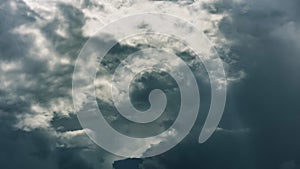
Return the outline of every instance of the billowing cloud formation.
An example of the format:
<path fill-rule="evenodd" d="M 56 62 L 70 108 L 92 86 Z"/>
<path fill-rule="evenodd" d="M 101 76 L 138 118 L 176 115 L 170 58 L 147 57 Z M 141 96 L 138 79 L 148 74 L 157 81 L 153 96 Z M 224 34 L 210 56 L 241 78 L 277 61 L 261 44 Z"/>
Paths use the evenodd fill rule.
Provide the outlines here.
<path fill-rule="evenodd" d="M 4 168 L 41 168 L 42 165 L 46 165 L 50 168 L 97 168 L 102 166 L 106 168 L 112 167 L 112 160 L 119 158 L 110 155 L 95 146 L 84 134 L 74 114 L 71 97 L 71 87 L 73 67 L 77 56 L 84 43 L 91 34 L 105 23 L 121 17 L 129 11 L 135 13 L 156 10 L 162 5 L 166 7 L 170 5 L 161 2 L 155 3 L 131 2 L 105 1 L 101 2 L 95 1 L 70 2 L 62 1 L 37 1 L 28 0 L 24 1 L 4 1 L 1 5 L 1 62 L 0 67 L 2 72 L 0 75 L 2 84 L 0 88 L 1 92 L 1 131 L 3 135 L 1 142 L 3 149 L 1 153 L 2 164 Z M 180 9 L 181 5 L 173 4 L 168 10 Z M 189 10 L 183 9 L 184 16 L 189 17 Z M 11 159 L 18 157 L 19 161 L 11 164 Z M 121 122 L 116 123 L 124 127 Z M 24 140 L 18 139 L 27 136 Z M 166 11 L 163 7 L 160 11 Z"/>
<path fill-rule="evenodd" d="M 299 76 L 300 49 L 299 9 L 299 2 L 295 0 L 280 1 L 276 0 L 262 0 L 246 1 L 242 0 L 168 1 L 99 1 L 95 0 L 73 1 L 44 1 L 32 0 L 16 1 L 2 0 L 0 7 L 0 78 L 1 82 L 0 91 L 1 95 L 0 102 L 0 156 L 0 168 L 112 168 L 112 161 L 120 158 L 107 153 L 98 147 L 85 135 L 78 122 L 72 106 L 71 93 L 73 68 L 77 55 L 87 39 L 102 26 L 125 15 L 153 11 L 174 14 L 191 22 L 204 31 L 217 49 L 225 64 L 229 82 L 234 82 L 229 88 L 227 107 L 219 128 L 209 142 L 199 146 L 197 140 L 204 115 L 186 140 L 169 152 L 157 157 L 137 161 L 139 168 L 147 169 L 154 168 L 244 168 L 279 168 L 290 169 L 299 167 L 299 137 L 297 129 L 299 129 L 299 106 L 298 102 L 300 81 Z M 120 132 L 132 131 L 141 136 L 144 130 L 156 130 L 148 134 L 155 134 L 168 127 L 174 118 L 172 114 L 178 107 L 169 107 L 170 113 L 160 119 L 163 124 L 158 127 L 138 127 L 125 121 L 116 113 L 106 93 L 99 92 L 99 105 L 104 107 L 107 119 Z M 146 93 L 152 87 L 148 81 L 154 78 L 161 81 L 160 77 L 165 75 L 158 72 L 151 74 L 145 74 L 138 80 L 132 94 L 135 106 L 142 109 L 147 107 Z M 146 43 L 158 43 L 154 40 L 145 41 L 138 37 L 129 42 L 119 44 L 121 50 L 111 54 L 121 58 L 122 49 L 138 50 L 137 46 Z M 190 59 L 192 54 L 187 51 L 177 51 L 177 53 L 194 68 L 195 72 L 204 72 L 198 62 Z M 164 84 L 171 98 L 177 96 L 176 87 L 166 75 Z M 204 90 L 202 97 L 204 97 L 200 112 L 205 112 L 209 104 L 209 94 Z M 97 85 L 104 87 L 108 84 L 109 77 L 101 76 Z M 207 89 L 206 77 L 200 73 L 198 77 L 202 88 Z M 116 65 L 115 60 L 107 60 L 108 65 Z M 118 165 L 116 161 L 114 166 L 119 168 L 127 166 Z M 144 91 L 140 95 L 138 91 Z M 172 104 L 176 105 L 176 99 Z"/>
<path fill-rule="evenodd" d="M 106 158 L 107 154 L 95 146 L 86 136 L 78 125 L 77 119 L 74 116 L 70 92 L 71 86 L 71 77 L 74 61 L 80 48 L 86 39 L 81 35 L 81 29 L 84 22 L 82 12 L 70 5 L 60 3 L 56 4 L 56 12 L 51 10 L 51 15 L 37 11 L 23 1 L 5 1 L 1 3 L 1 52 L 0 77 L 2 84 L 0 88 L 1 94 L 0 104 L 1 120 L 1 168 L 92 168 L 102 166 L 112 167 L 110 163 L 106 164 L 102 158 Z M 75 126 L 68 126 L 69 121 L 75 121 Z"/>
<path fill-rule="evenodd" d="M 203 7 L 212 13 L 220 13 L 226 15 L 218 24 L 221 34 L 226 38 L 226 42 L 223 47 L 228 49 L 219 51 L 224 51 L 235 62 L 231 62 L 230 71 L 244 70 L 246 75 L 245 79 L 229 88 L 230 90 L 227 103 L 228 103 L 221 125 L 235 128 L 242 124 L 248 130 L 239 130 L 239 132 L 224 132 L 222 137 L 216 133 L 209 143 L 200 146 L 190 144 L 185 150 L 167 153 L 163 156 L 156 159 L 145 159 L 145 166 L 151 169 L 150 163 L 168 168 L 178 168 L 199 166 L 199 168 L 299 168 L 299 136 L 298 132 L 299 126 L 299 105 L 297 101 L 300 96 L 299 89 L 300 80 L 298 75 L 300 58 L 299 43 L 299 2 L 290 0 L 285 2 L 268 0 L 258 1 L 244 1 L 227 0 L 223 1 L 216 1 L 205 4 Z M 234 121 L 239 122 L 235 125 Z M 233 120 L 237 118 L 240 120 Z M 211 147 L 218 147 L 217 149 Z"/>

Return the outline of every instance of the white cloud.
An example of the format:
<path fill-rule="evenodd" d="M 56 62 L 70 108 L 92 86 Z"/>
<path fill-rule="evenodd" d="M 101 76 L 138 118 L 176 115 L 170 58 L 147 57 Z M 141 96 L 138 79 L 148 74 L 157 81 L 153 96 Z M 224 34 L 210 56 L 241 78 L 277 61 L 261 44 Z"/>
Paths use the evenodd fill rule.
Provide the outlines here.
<path fill-rule="evenodd" d="M 29 132 L 37 129 L 41 129 L 48 133 L 58 142 L 58 146 L 69 147 L 91 146 L 93 149 L 95 145 L 88 139 L 83 130 L 60 132 L 55 131 L 51 123 L 56 113 L 59 117 L 67 117 L 71 114 L 75 113 L 71 97 L 71 85 L 72 67 L 74 63 L 75 53 L 80 50 L 80 45 L 76 46 L 72 46 L 79 39 L 73 39 L 72 30 L 75 29 L 83 32 L 83 36 L 89 37 L 102 26 L 111 22 L 124 16 L 140 13 L 151 12 L 160 12 L 175 15 L 187 20 L 192 23 L 200 29 L 208 31 L 208 35 L 215 46 L 220 47 L 225 43 L 218 30 L 216 24 L 225 16 L 222 14 L 210 14 L 200 8 L 202 3 L 207 1 L 198 1 L 186 3 L 162 2 L 151 2 L 143 0 L 139 1 L 127 1 L 129 0 L 115 1 L 105 0 L 101 2 L 97 0 L 83 1 L 82 0 L 72 1 L 56 0 L 56 2 L 32 0 L 24 0 L 28 9 L 21 8 L 17 2 L 11 1 L 8 3 L 14 17 L 9 19 L 18 21 L 25 18 L 18 19 L 19 15 L 18 13 L 25 9 L 24 17 L 29 20 L 19 24 L 5 26 L 10 26 L 10 33 L 21 39 L 16 39 L 17 44 L 12 43 L 10 46 L 16 46 L 14 51 L 18 52 L 18 48 L 25 48 L 22 52 L 17 53 L 18 59 L 11 62 L 1 62 L 0 65 L 1 72 L 0 77 L 2 82 L 0 88 L 8 93 L 0 101 L 13 105 L 19 103 L 20 107 L 14 109 L 12 113 L 16 116 L 17 121 L 14 127 Z M 171 52 L 177 52 L 188 51 L 188 48 L 178 42 L 164 43 L 170 39 L 159 37 L 158 39 L 152 38 L 135 37 L 134 39 L 122 42 L 123 45 L 128 44 L 134 47 L 138 44 L 151 43 L 158 45 Z M 145 142 L 141 142 L 135 143 L 142 146 L 132 156 L 137 157 L 141 156 L 153 147 L 173 137 L 177 133 L 173 131 L 161 137 Z M 64 8 L 59 6 L 60 3 L 69 5 L 80 11 L 84 16 L 84 25 L 81 27 L 76 27 L 79 21 L 72 22 L 65 16 L 66 12 Z M 104 75 L 94 83 L 102 89 L 100 93 L 99 97 L 110 103 L 110 75 Z M 72 52 L 61 52 L 56 48 L 67 50 L 71 48 Z M 119 151 L 125 152 L 129 150 L 125 147 Z M 194 61 L 188 64 L 196 64 Z M 111 120 L 117 120 L 114 116 Z M 115 159 L 112 156 L 107 158 Z M 51 28 L 51 24 L 56 25 Z M 52 37 L 57 35 L 57 39 Z M 158 40 L 163 40 L 158 44 Z"/>
<path fill-rule="evenodd" d="M 41 107 L 38 105 L 31 105 L 31 112 L 30 114 L 24 113 L 17 115 L 18 123 L 14 126 L 17 128 L 22 129 L 25 131 L 30 131 L 36 129 L 46 129 L 50 127 L 50 124 L 49 124 L 53 117 L 53 114 L 45 109 Z"/>

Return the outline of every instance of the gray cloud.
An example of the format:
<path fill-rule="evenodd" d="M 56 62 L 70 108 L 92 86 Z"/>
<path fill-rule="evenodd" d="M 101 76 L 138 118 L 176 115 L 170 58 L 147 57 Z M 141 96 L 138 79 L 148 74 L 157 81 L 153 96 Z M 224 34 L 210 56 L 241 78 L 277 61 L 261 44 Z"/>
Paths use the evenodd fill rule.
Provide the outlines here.
<path fill-rule="evenodd" d="M 160 156 L 139 160 L 139 167 L 144 169 L 159 168 L 165 169 L 170 168 L 253 168 L 259 169 L 274 168 L 290 169 L 299 167 L 300 138 L 298 134 L 299 124 L 299 112 L 300 108 L 298 103 L 300 82 L 299 75 L 300 50 L 299 11 L 299 2 L 295 0 L 280 1 L 268 0 L 241 1 L 237 0 L 220 0 L 210 3 L 205 3 L 202 7 L 211 14 L 200 16 L 198 12 L 201 8 L 198 2 L 180 3 L 176 1 L 171 2 L 151 2 L 151 4 L 160 4 L 164 7 L 170 6 L 170 11 L 187 6 L 188 12 L 182 12 L 183 17 L 190 12 L 193 22 L 201 17 L 214 16 L 210 18 L 215 22 L 219 31 L 216 35 L 210 26 L 204 31 L 214 43 L 226 65 L 229 78 L 236 82 L 229 87 L 228 100 L 220 128 L 207 143 L 199 146 L 197 139 L 209 105 L 209 93 L 205 92 L 209 87 L 206 82 L 207 77 L 198 74 L 198 82 L 201 86 L 202 95 L 201 114 L 197 124 L 188 137 L 177 147 Z M 70 91 L 72 78 L 73 66 L 80 49 L 89 36 L 85 31 L 88 23 L 101 23 L 110 20 L 110 17 L 94 18 L 82 9 L 98 10 L 111 16 L 117 11 L 130 10 L 139 5 L 136 1 L 122 3 L 115 1 L 96 5 L 95 1 L 85 1 L 85 5 L 79 5 L 58 1 L 47 6 L 53 13 L 43 11 L 42 6 L 29 5 L 21 1 L 3 1 L 0 6 L 0 76 L 1 82 L 0 95 L 0 150 L 1 168 L 104 168 L 113 167 L 111 162 L 118 158 L 107 153 L 93 144 L 82 131 L 73 110 Z M 160 81 L 161 73 L 146 74 L 140 79 L 140 83 L 150 85 L 143 88 L 135 85 L 132 95 L 137 107 L 147 106 L 147 91 L 152 87 L 151 78 L 158 79 L 159 83 L 152 80 L 153 84 L 166 84 L 166 89 L 175 88 L 172 83 L 168 84 L 172 80 Z M 111 119 L 113 125 L 126 134 L 126 130 L 139 129 L 140 135 L 144 134 L 142 129 L 154 130 L 155 126 L 138 128 L 134 125 L 126 123 L 117 116 Z M 199 71 L 203 72 L 203 68 L 198 61 L 194 61 L 188 51 L 177 51 L 185 61 L 189 62 L 195 72 Z M 106 110 L 108 121 L 110 113 L 115 111 L 110 103 L 106 100 L 98 100 Z M 136 46 L 128 46 L 120 44 L 120 49 L 115 49 L 113 55 L 120 57 L 119 53 L 126 47 L 129 52 L 137 50 Z M 166 116 L 164 123 L 156 132 L 169 126 L 173 121 Z M 112 59 L 107 61 L 107 65 L 113 66 L 117 65 L 117 61 Z M 176 92 L 169 90 L 170 97 L 177 96 Z M 161 9 L 156 6 L 152 8 L 145 5 L 145 9 Z M 218 16 L 223 16 L 221 20 L 213 18 Z M 176 107 L 169 107 L 171 112 Z M 126 163 L 118 167 L 126 167 Z M 142 88 L 143 92 L 139 93 Z"/>
<path fill-rule="evenodd" d="M 73 70 L 73 64 L 81 46 L 85 40 L 81 33 L 81 27 L 84 22 L 83 18 L 79 17 L 81 12 L 72 6 L 63 4 L 58 4 L 58 10 L 62 14 L 54 16 L 54 19 L 50 21 L 43 16 L 36 13 L 22 1 L 3 1 L 1 4 L 0 44 L 1 48 L 0 56 L 1 63 L 0 67 L 1 71 L 0 77 L 2 84 L 0 89 L 1 93 L 0 103 L 1 129 L 0 150 L 1 168 L 13 169 L 19 168 L 93 168 L 101 166 L 105 168 L 111 167 L 111 164 L 104 162 L 103 158 L 109 156 L 103 150 L 99 149 L 88 139 L 86 135 L 80 132 L 81 126 L 76 126 L 77 118 L 74 118 L 70 93 L 71 87 L 71 77 Z M 65 31 L 68 32 L 67 37 L 62 37 L 56 33 L 57 27 L 63 21 L 59 19 L 63 19 L 66 24 Z"/>
<path fill-rule="evenodd" d="M 218 130 L 210 140 L 202 145 L 198 145 L 192 141 L 187 140 L 176 148 L 158 157 L 146 159 L 141 168 L 151 168 L 156 165 L 166 168 L 260 168 L 297 168 L 299 161 L 299 136 L 298 132 L 299 126 L 299 107 L 297 102 L 300 95 L 299 85 L 300 81 L 298 76 L 300 59 L 299 42 L 299 34 L 298 1 L 240 1 L 222 0 L 202 5 L 212 14 L 225 14 L 224 18 L 217 24 L 222 35 L 226 38 L 226 42 L 218 49 L 226 62 L 227 57 L 231 58 L 228 63 L 232 66 L 228 67 L 231 74 L 241 70 L 245 71 L 246 77 L 230 87 L 228 95 L 227 106 L 220 126 L 235 129 L 242 126 L 249 128 L 246 130 Z M 145 163 L 156 163 L 150 166 Z"/>

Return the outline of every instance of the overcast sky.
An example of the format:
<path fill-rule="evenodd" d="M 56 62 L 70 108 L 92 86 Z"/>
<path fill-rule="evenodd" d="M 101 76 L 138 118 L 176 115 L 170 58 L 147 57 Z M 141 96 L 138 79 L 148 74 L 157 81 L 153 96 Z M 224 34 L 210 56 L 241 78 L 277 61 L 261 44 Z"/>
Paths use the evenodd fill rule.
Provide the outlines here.
<path fill-rule="evenodd" d="M 41 169 L 111 169 L 167 169 L 198 168 L 209 169 L 300 169 L 300 75 L 300 0 L 189 0 L 185 1 L 103 0 L 0 0 L 0 142 L 0 169 Z M 194 54 L 183 45 L 160 36 L 154 37 L 144 37 L 138 36 L 121 42 L 111 50 L 101 64 L 105 66 L 105 71 L 100 69 L 97 75 L 96 91 L 98 104 L 101 108 L 106 120 L 119 132 L 132 136 L 143 137 L 160 133 L 169 127 L 176 118 L 180 102 L 180 94 L 175 81 L 164 72 L 156 71 L 140 74 L 131 85 L 131 94 L 133 105 L 142 110 L 149 108 L 148 95 L 151 90 L 157 88 L 163 89 L 169 101 L 164 114 L 153 123 L 144 125 L 134 124 L 118 114 L 108 94 L 111 74 L 122 60 L 134 52 L 152 45 L 170 49 L 189 65 L 196 77 L 201 95 L 201 104 L 197 121 L 191 132 L 183 141 L 170 151 L 154 157 L 138 159 L 127 159 L 116 156 L 104 150 L 90 140 L 80 125 L 72 101 L 72 78 L 75 62 L 83 46 L 90 37 L 103 26 L 126 15 L 138 14 L 145 12 L 159 12 L 177 16 L 190 22 L 205 33 L 223 61 L 227 77 L 227 100 L 223 117 L 216 131 L 208 141 L 202 144 L 198 144 L 198 137 L 209 107 L 210 93 L 207 73 L 199 60 L 195 59 Z M 150 150 L 153 143 L 145 143 L 145 148 L 136 153 L 138 157 Z M 115 40 L 108 37 L 102 40 Z M 162 140 L 153 140 L 158 143 Z"/>

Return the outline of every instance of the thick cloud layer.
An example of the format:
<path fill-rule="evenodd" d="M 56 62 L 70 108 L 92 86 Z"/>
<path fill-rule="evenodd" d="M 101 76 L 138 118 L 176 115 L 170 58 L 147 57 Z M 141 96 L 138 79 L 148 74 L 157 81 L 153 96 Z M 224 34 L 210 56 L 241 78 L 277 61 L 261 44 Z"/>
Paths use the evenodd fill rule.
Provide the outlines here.
<path fill-rule="evenodd" d="M 193 145 L 199 149 L 196 152 L 191 144 L 184 151 L 171 153 L 154 160 L 150 160 L 150 164 L 155 163 L 155 165 L 148 167 L 149 160 L 145 160 L 145 166 L 149 168 L 159 165 L 169 168 L 195 167 L 202 168 L 299 168 L 299 141 L 300 137 L 298 133 L 299 125 L 299 105 L 297 101 L 300 96 L 299 89 L 300 80 L 298 74 L 300 70 L 299 29 L 298 9 L 299 5 L 298 1 L 231 1 L 217 1 L 213 3 L 208 3 L 203 6 L 212 13 L 221 13 L 227 15 L 217 24 L 220 30 L 227 40 L 228 56 L 236 58 L 236 62 L 232 62 L 230 69 L 232 71 L 243 69 L 247 77 L 233 85 L 230 89 L 228 104 L 222 123 L 224 126 L 232 126 L 233 116 L 238 118 L 240 122 L 248 129 L 246 133 L 242 134 L 238 132 L 230 132 L 223 136 L 216 133 L 214 138 L 207 143 L 201 146 Z"/>
<path fill-rule="evenodd" d="M 32 0 L 16 1 L 2 0 L 0 7 L 0 79 L 1 83 L 0 90 L 0 168 L 14 169 L 19 168 L 81 168 L 118 168 L 165 169 L 188 168 L 275 169 L 294 169 L 300 167 L 300 137 L 298 133 L 300 117 L 298 99 L 300 95 L 300 81 L 299 77 L 300 67 L 300 30 L 299 9 L 300 3 L 296 0 L 281 1 L 277 0 L 259 0 L 249 1 L 239 0 L 173 1 L 98 1 L 94 0 L 76 1 L 42 1 Z M 182 143 L 170 151 L 159 156 L 145 159 L 131 159 L 116 161 L 121 158 L 108 153 L 97 146 L 85 135 L 78 121 L 72 105 L 71 93 L 73 68 L 80 50 L 88 38 L 103 25 L 126 15 L 150 11 L 155 11 L 173 14 L 188 20 L 204 31 L 218 51 L 226 68 L 229 83 L 228 100 L 222 121 L 212 138 L 204 144 L 198 144 L 197 139 L 209 105 L 210 96 L 207 75 L 199 61 L 193 59 L 193 53 L 187 50 L 179 51 L 183 48 L 178 44 L 170 44 L 173 49 L 183 60 L 187 62 L 195 73 L 201 89 L 201 114 L 193 130 Z M 104 89 L 110 76 L 99 73 L 99 104 L 103 109 L 107 120 L 119 131 L 134 136 L 154 135 L 161 132 L 173 123 L 178 107 L 178 100 L 174 99 L 163 116 L 154 123 L 143 127 L 129 122 L 118 115 Z M 170 77 L 159 71 L 141 75 L 131 87 L 133 104 L 142 110 L 148 107 L 147 97 L 150 89 L 160 86 L 164 88 L 169 97 L 178 98 L 177 87 Z M 142 46 L 151 43 L 162 46 L 166 44 L 156 40 L 137 37 L 115 46 L 106 62 L 108 69 L 115 67 L 126 54 L 148 46 Z"/>

